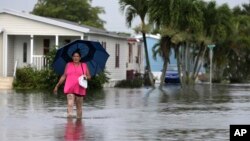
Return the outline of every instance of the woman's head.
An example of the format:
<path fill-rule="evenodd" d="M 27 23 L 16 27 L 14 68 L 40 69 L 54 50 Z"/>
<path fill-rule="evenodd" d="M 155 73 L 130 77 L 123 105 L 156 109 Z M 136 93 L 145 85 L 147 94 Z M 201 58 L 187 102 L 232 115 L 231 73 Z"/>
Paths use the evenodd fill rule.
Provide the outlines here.
<path fill-rule="evenodd" d="M 72 58 L 73 62 L 80 62 L 81 58 L 81 53 L 77 50 L 72 53 Z"/>

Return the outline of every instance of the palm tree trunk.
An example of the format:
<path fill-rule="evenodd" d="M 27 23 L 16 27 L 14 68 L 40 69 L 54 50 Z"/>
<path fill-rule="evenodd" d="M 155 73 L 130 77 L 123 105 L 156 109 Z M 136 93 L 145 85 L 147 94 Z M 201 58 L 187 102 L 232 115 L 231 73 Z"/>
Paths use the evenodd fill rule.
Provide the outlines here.
<path fill-rule="evenodd" d="M 182 70 L 182 65 L 180 59 L 179 51 L 179 47 L 178 46 L 175 48 L 175 52 L 177 61 L 178 72 L 181 86 L 182 88 L 183 83 L 182 72 L 181 74 Z"/>
<path fill-rule="evenodd" d="M 202 59 L 203 62 L 204 58 L 207 48 L 205 46 L 201 54 L 200 59 Z M 202 66 L 201 67 L 202 63 L 200 63 L 197 71 L 196 72 L 194 78 L 195 76 L 195 80 L 197 78 L 200 70 Z"/>
<path fill-rule="evenodd" d="M 163 54 L 162 52 L 163 57 L 162 55 L 164 62 L 162 72 L 160 84 L 159 88 L 161 89 L 164 83 L 166 73 L 168 64 L 169 62 L 169 57 L 171 49 L 171 37 L 167 36 L 163 37 L 162 36 L 161 46 L 160 44 Z"/>
<path fill-rule="evenodd" d="M 188 71 L 188 65 L 189 61 L 188 54 L 188 48 L 189 44 L 186 44 L 184 54 L 185 62 L 185 66 L 184 75 L 185 73 L 184 77 L 185 75 L 184 80 L 185 85 L 189 84 L 188 83 L 188 76 L 189 78 L 188 74 L 189 76 Z"/>
<path fill-rule="evenodd" d="M 164 59 L 164 61 L 162 73 L 160 80 L 160 85 L 159 87 L 161 90 L 164 83 L 166 72 L 167 70 L 168 60 Z"/>
<path fill-rule="evenodd" d="M 202 57 L 202 44 L 199 49 L 198 55 L 194 58 L 195 62 L 194 60 L 194 65 L 191 78 L 192 78 L 195 83 L 196 76 L 195 78 L 196 75 L 195 74 L 199 71 L 199 67 L 198 67 L 200 60 L 201 55 Z"/>
<path fill-rule="evenodd" d="M 144 42 L 144 46 L 145 50 L 144 48 L 145 52 L 146 64 L 146 73 L 147 73 L 149 74 L 145 76 L 149 76 L 150 83 L 153 88 L 155 87 L 153 79 L 153 75 L 152 75 L 150 63 L 148 53 L 147 47 L 146 34 L 144 33 L 142 33 Z"/>

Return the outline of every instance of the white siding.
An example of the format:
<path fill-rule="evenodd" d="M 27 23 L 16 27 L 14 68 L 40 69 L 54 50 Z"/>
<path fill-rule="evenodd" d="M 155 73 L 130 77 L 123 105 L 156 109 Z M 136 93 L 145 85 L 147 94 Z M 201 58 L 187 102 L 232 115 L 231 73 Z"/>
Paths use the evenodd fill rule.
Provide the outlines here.
<path fill-rule="evenodd" d="M 30 36 L 15 36 L 14 49 L 14 62 L 17 61 L 18 63 L 18 67 L 20 67 L 27 66 L 30 62 Z M 26 43 L 27 43 L 27 60 L 26 64 L 24 61 L 23 63 L 23 44 Z M 7 53 L 10 54 L 10 53 L 11 52 Z"/>
<path fill-rule="evenodd" d="M 4 75 L 3 74 L 3 33 L 0 33 L 0 76 Z"/>
<path fill-rule="evenodd" d="M 14 52 L 13 54 L 14 50 L 14 36 L 8 36 L 8 54 L 7 69 L 7 76 L 13 76 L 14 68 Z"/>
<path fill-rule="evenodd" d="M 43 48 L 43 43 L 44 39 L 49 39 L 50 41 L 50 49 L 53 49 L 55 46 L 55 36 L 34 36 L 34 55 L 44 55 L 43 50 L 44 46 Z M 63 47 L 61 46 L 65 45 L 65 40 L 70 40 L 71 42 L 77 39 L 80 39 L 79 35 L 78 37 L 76 36 L 74 37 L 70 36 L 72 37 L 66 36 L 59 36 L 59 47 Z"/>
<path fill-rule="evenodd" d="M 16 36 L 10 36 L 14 39 L 12 39 L 13 45 L 9 44 L 8 47 L 15 47 L 8 50 L 8 55 L 11 54 L 15 55 L 14 56 L 12 60 L 8 60 L 8 67 L 13 62 L 18 61 L 18 67 L 28 66 L 26 65 L 30 64 L 30 36 L 18 35 Z M 50 41 L 50 48 L 56 47 L 55 46 L 55 36 L 34 36 L 34 55 L 44 55 L 43 50 L 43 43 L 44 39 L 49 39 Z M 59 46 L 61 46 L 64 44 L 64 40 L 66 39 L 70 39 L 72 41 L 76 39 L 80 39 L 80 37 L 59 37 Z M 23 44 L 26 43 L 27 43 L 27 63 L 23 62 Z M 8 69 L 12 68 L 12 66 L 10 66 Z"/>
<path fill-rule="evenodd" d="M 89 40 L 97 41 L 102 42 L 106 42 L 106 49 L 110 56 L 106 64 L 106 69 L 110 74 L 109 78 L 110 78 L 113 80 L 119 80 L 126 79 L 126 66 L 128 55 L 128 51 L 127 40 L 125 39 L 121 39 L 108 37 L 96 35 L 89 35 L 91 34 L 87 35 Z M 116 68 L 115 65 L 115 46 L 116 44 L 120 44 L 120 57 L 119 68 Z"/>
<path fill-rule="evenodd" d="M 47 37 L 43 36 L 34 36 L 34 55 L 44 55 L 44 50 L 43 52 L 44 47 L 43 43 L 45 38 L 46 39 L 49 39 L 50 41 L 50 48 L 56 47 L 55 46 L 55 37 L 51 36 L 45 36 Z"/>
<path fill-rule="evenodd" d="M 66 35 L 79 36 L 83 35 L 83 33 L 71 30 L 64 28 L 51 25 L 24 18 L 19 17 L 12 15 L 3 13 L 1 14 L 0 15 L 0 26 L 4 27 L 8 34 L 12 34 L 29 35 Z"/>
<path fill-rule="evenodd" d="M 128 47 L 128 58 L 127 63 L 128 61 L 128 68 L 126 69 L 130 70 L 134 70 L 140 73 L 144 73 L 144 62 L 143 62 L 144 60 L 143 55 L 144 49 L 142 45 L 141 44 L 141 42 L 136 42 L 132 44 L 132 60 L 129 64 L 129 44 Z M 141 56 L 139 63 L 136 63 L 136 57 L 138 57 L 138 45 L 140 45 L 141 45 Z"/>

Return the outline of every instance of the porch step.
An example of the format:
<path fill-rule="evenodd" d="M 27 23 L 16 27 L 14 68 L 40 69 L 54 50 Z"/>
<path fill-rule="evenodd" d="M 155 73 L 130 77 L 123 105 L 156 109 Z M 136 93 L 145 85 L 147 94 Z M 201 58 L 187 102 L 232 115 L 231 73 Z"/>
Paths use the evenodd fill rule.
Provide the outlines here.
<path fill-rule="evenodd" d="M 0 89 L 3 90 L 4 89 L 5 90 L 12 89 L 13 77 L 0 77 Z"/>

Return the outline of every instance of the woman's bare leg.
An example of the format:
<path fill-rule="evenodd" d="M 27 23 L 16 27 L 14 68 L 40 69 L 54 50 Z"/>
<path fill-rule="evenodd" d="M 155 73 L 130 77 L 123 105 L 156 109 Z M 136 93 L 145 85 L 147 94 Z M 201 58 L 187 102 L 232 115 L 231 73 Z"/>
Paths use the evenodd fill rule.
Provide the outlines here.
<path fill-rule="evenodd" d="M 72 117 L 73 115 L 73 108 L 75 99 L 75 95 L 73 94 L 67 94 L 67 104 L 68 102 L 67 109 L 67 115 L 68 117 Z"/>
<path fill-rule="evenodd" d="M 77 114 L 77 118 L 82 118 L 82 109 L 83 97 L 81 96 L 75 96 L 76 98 L 76 104 Z"/>

